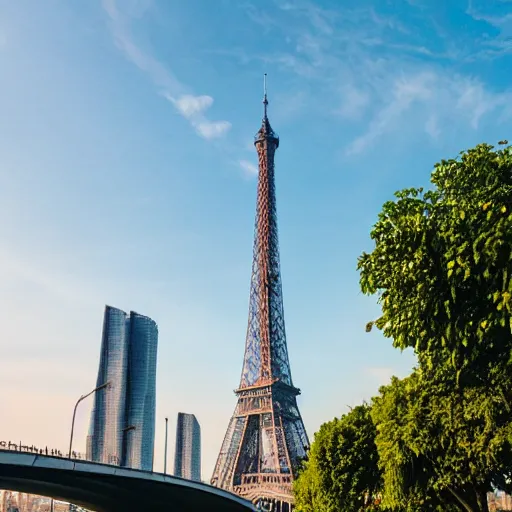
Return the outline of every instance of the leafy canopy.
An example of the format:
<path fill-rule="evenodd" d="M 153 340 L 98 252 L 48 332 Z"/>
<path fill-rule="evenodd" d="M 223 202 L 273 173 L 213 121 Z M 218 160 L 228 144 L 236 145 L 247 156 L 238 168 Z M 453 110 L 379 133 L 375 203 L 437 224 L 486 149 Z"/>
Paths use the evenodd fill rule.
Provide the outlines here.
<path fill-rule="evenodd" d="M 317 433 L 302 471 L 294 484 L 297 512 L 355 512 L 370 508 L 380 488 L 381 480 L 375 443 L 375 427 L 370 416 L 370 408 L 367 404 L 356 407 L 342 417 L 323 424 Z"/>
<path fill-rule="evenodd" d="M 362 291 L 367 294 L 378 294 L 383 315 L 366 328 L 371 329 L 373 323 L 401 350 L 412 346 L 422 363 L 434 367 L 448 361 L 462 377 L 490 383 L 497 382 L 509 361 L 512 347 L 512 203 L 512 151 L 510 147 L 495 151 L 491 145 L 482 144 L 462 154 L 460 159 L 444 160 L 436 165 L 431 177 L 433 189 L 424 193 L 422 189 L 406 189 L 396 193 L 396 200 L 386 202 L 371 233 L 376 248 L 369 254 L 363 253 L 358 263 Z"/>
<path fill-rule="evenodd" d="M 432 190 L 408 189 L 395 193 L 395 200 L 386 202 L 371 233 L 376 248 L 369 254 L 363 252 L 358 263 L 362 291 L 367 294 L 378 294 L 382 312 L 381 317 L 367 325 L 368 331 L 374 324 L 400 349 L 413 348 L 418 358 L 418 368 L 406 379 L 393 379 L 372 402 L 321 426 L 294 487 L 298 512 L 350 512 L 374 508 L 376 496 L 383 497 L 378 509 L 396 512 L 429 511 L 488 511 L 486 493 L 495 487 L 511 492 L 512 466 L 512 148 L 498 149 L 482 144 L 461 154 L 461 159 L 443 161 L 436 165 L 431 177 Z"/>
<path fill-rule="evenodd" d="M 378 397 L 373 399 L 372 416 L 377 428 L 376 442 L 380 459 L 379 463 L 384 476 L 385 504 L 391 507 L 406 503 L 414 510 L 449 510 L 448 506 L 455 506 L 464 510 L 487 510 L 486 495 L 494 486 L 510 492 L 510 485 L 505 477 L 512 474 L 512 453 L 509 438 L 512 425 L 509 412 L 504 408 L 502 399 L 491 388 L 475 387 L 457 388 L 454 377 L 451 383 L 433 379 L 419 369 L 405 379 L 393 378 L 391 384 L 381 389 Z"/>
<path fill-rule="evenodd" d="M 394 381 L 374 400 L 373 417 L 378 429 L 377 444 L 384 478 L 385 502 L 391 506 L 406 502 L 423 510 L 437 506 L 436 501 L 470 511 L 487 511 L 486 493 L 494 486 L 508 490 L 511 471 L 512 334 L 512 148 L 496 150 L 491 146 L 482 144 L 461 154 L 461 159 L 444 161 L 436 165 L 431 177 L 432 189 L 425 193 L 422 189 L 408 189 L 395 193 L 396 199 L 385 203 L 371 234 L 376 246 L 370 254 L 363 253 L 358 262 L 362 292 L 379 295 L 382 312 L 381 317 L 367 325 L 368 330 L 375 324 L 399 349 L 414 348 L 420 367 L 407 379 Z"/>

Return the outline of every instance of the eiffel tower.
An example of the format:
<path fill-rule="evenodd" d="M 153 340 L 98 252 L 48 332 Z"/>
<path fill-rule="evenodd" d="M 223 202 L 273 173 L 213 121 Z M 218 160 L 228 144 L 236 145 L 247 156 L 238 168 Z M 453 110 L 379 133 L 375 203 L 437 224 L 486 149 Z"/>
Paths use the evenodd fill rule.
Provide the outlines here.
<path fill-rule="evenodd" d="M 300 460 L 306 453 L 309 443 L 303 422 L 297 406 L 297 398 L 301 391 L 293 385 L 288 355 L 285 330 L 278 237 L 274 167 L 274 154 L 279 145 L 279 138 L 271 127 L 267 115 L 268 104 L 265 78 L 262 125 L 254 138 L 259 160 L 259 170 L 255 230 L 248 324 L 242 374 L 239 388 L 235 391 L 238 401 L 226 433 L 210 484 L 236 493 L 250 500 L 264 510 L 279 512 L 290 512 L 293 508 L 292 484 Z"/>

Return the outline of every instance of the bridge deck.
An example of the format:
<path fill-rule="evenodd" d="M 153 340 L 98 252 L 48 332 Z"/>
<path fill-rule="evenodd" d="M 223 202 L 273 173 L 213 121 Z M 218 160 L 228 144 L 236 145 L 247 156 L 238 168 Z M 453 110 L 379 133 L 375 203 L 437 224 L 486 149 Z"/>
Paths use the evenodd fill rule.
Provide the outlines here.
<path fill-rule="evenodd" d="M 63 501 L 67 501 L 98 512 L 126 512 L 146 510 L 155 510 L 173 512 L 198 512 L 210 510 L 221 512 L 245 512 L 257 510 L 249 502 L 233 494 L 208 485 L 158 473 L 146 472 L 76 460 L 71 460 L 34 454 L 0 450 L 0 488 L 52 497 Z"/>

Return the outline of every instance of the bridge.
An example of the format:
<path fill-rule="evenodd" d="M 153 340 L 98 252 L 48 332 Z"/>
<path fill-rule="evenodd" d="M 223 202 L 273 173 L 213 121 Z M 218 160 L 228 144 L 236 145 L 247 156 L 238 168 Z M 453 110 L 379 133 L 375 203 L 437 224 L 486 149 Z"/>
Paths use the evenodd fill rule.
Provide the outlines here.
<path fill-rule="evenodd" d="M 251 503 L 231 493 L 208 485 L 158 473 L 140 471 L 120 467 L 30 453 L 0 450 L 0 488 L 51 497 L 58 500 L 70 502 L 85 508 L 99 512 L 140 512 L 146 510 L 160 510 L 164 512 L 200 512 L 205 511 L 228 512 L 245 512 L 257 510 Z"/>

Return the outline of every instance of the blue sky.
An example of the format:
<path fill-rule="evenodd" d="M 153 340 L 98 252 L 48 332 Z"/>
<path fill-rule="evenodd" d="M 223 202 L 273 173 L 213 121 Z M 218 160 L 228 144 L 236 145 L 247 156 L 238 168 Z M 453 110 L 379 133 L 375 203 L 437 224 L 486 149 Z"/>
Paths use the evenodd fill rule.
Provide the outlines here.
<path fill-rule="evenodd" d="M 406 375 L 414 362 L 412 355 L 394 350 L 378 333 L 365 334 L 363 325 L 379 313 L 374 299 L 362 296 L 358 288 L 357 255 L 370 248 L 369 231 L 381 206 L 398 188 L 426 185 L 433 163 L 480 142 L 511 138 L 512 3 L 508 0 L 386 0 L 251 0 L 91 0 L 83 3 L 60 0 L 0 0 L 0 262 L 1 349 L 0 382 L 1 438 L 66 447 L 74 401 L 95 384 L 104 304 L 137 311 L 155 318 L 160 327 L 155 470 L 162 470 L 164 416 L 169 415 L 172 440 L 177 411 L 196 413 L 203 430 L 203 478 L 209 479 L 235 400 L 233 393 L 240 379 L 246 329 L 256 186 L 256 155 L 251 141 L 261 122 L 262 74 L 269 73 L 270 119 L 282 142 L 276 157 L 279 224 L 287 332 L 294 383 L 303 390 L 299 403 L 310 437 L 322 423 L 373 395 L 391 374 Z M 90 403 L 79 411 L 76 449 L 84 449 Z"/>

